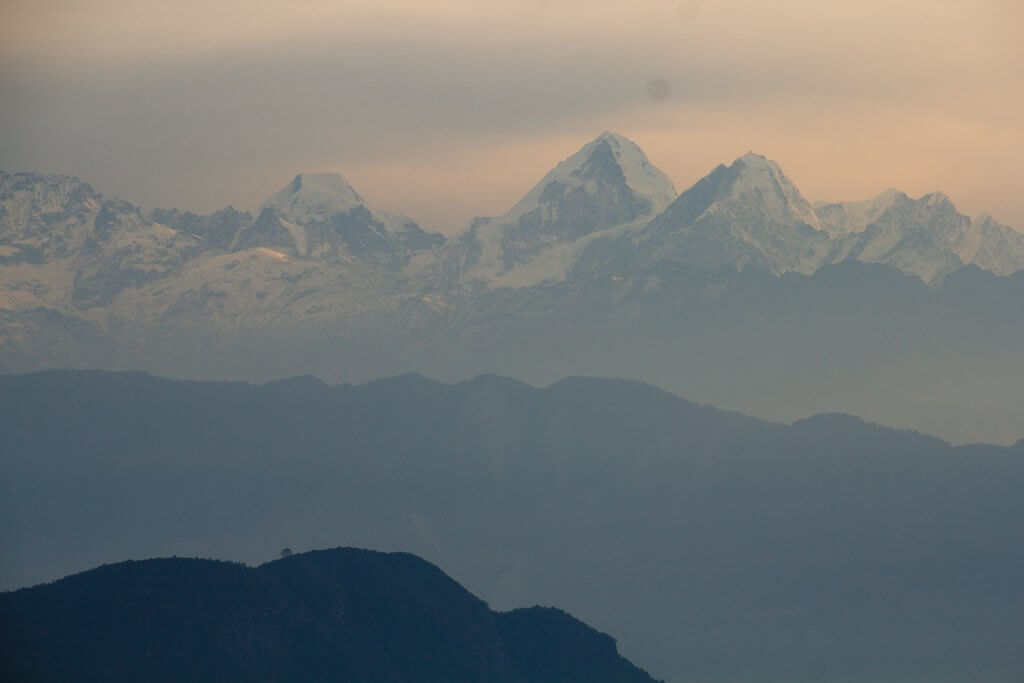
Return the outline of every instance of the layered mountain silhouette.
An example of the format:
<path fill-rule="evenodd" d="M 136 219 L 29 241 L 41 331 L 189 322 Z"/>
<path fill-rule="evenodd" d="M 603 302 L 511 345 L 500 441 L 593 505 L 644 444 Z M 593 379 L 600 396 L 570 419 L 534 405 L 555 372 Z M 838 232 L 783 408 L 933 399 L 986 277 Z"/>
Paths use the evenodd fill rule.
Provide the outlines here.
<path fill-rule="evenodd" d="M 0 173 L 0 372 L 62 367 L 141 369 L 177 377 L 210 377 L 259 381 L 308 372 L 330 381 L 361 381 L 411 370 L 450 381 L 492 371 L 546 384 L 570 374 L 615 375 L 656 382 L 674 391 L 767 418 L 787 420 L 829 409 L 938 434 L 953 441 L 1015 442 L 1024 426 L 1024 276 L 1024 235 L 985 216 L 969 219 L 939 192 L 915 200 L 893 189 L 864 202 L 810 203 L 776 163 L 752 152 L 716 169 L 680 194 L 634 143 L 619 135 L 605 132 L 558 165 L 504 215 L 478 218 L 450 240 L 408 219 L 372 207 L 338 174 L 303 174 L 267 199 L 255 216 L 229 207 L 204 217 L 171 209 L 147 213 L 122 200 L 104 198 L 82 180 L 61 176 Z"/>
<path fill-rule="evenodd" d="M 1024 439 L 1012 447 L 951 445 L 934 437 L 876 426 L 846 415 L 824 413 L 785 426 L 695 404 L 651 386 L 629 381 L 570 378 L 543 389 L 491 374 L 451 386 L 408 374 L 359 386 L 326 384 L 310 376 L 266 384 L 169 381 L 137 373 L 56 371 L 0 378 L 0 487 L 0 586 L 8 589 L 40 583 L 104 563 L 164 555 L 217 557 L 259 564 L 281 551 L 342 545 L 411 551 L 429 560 L 499 610 L 553 603 L 617 638 L 624 657 L 671 681 L 1019 681 L 1024 672 L 1019 624 L 1024 620 L 1024 497 Z M 90 586 L 133 568 L 106 569 L 27 594 L 59 622 L 66 590 L 111 615 L 136 603 L 104 601 Z M 289 614 L 313 630 L 321 628 L 312 587 L 297 593 L 269 592 L 286 602 L 250 627 L 271 628 Z M 203 564 L 186 565 L 215 583 L 219 571 L 255 587 L 304 560 L 296 557 L 255 570 Z M 202 622 L 240 653 L 251 641 L 239 615 L 231 627 Z M 37 635 L 54 639 L 71 632 L 57 629 Z M 90 641 L 75 642 L 74 652 L 88 651 Z"/>
<path fill-rule="evenodd" d="M 342 548 L 295 555 L 254 568 L 233 563 L 181 558 L 132 561 L 102 567 L 44 585 L 0 595 L 0 671 L 6 680 L 27 683 L 53 681 L 269 681 L 313 683 L 319 681 L 385 682 L 467 681 L 521 683 L 567 681 L 650 682 L 654 680 L 617 654 L 614 641 L 557 609 L 536 607 L 497 614 L 434 566 L 413 555 Z"/>

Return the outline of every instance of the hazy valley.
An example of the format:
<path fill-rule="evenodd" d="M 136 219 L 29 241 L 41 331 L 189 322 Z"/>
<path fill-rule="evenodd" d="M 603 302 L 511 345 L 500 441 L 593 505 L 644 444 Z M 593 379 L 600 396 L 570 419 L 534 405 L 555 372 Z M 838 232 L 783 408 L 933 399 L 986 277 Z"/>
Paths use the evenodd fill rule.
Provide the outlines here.
<path fill-rule="evenodd" d="M 9 436 L 0 481 L 4 483 L 0 575 L 5 589 L 28 585 L 124 558 L 176 555 L 224 558 L 260 565 L 286 547 L 299 550 L 346 545 L 413 552 L 429 560 L 497 609 L 554 604 L 618 640 L 623 655 L 655 676 L 674 681 L 817 681 L 827 674 L 841 680 L 955 680 L 1015 681 L 1022 668 L 1017 624 L 1024 618 L 1024 598 L 1018 590 L 1024 533 L 1024 440 L 1012 447 L 951 445 L 933 437 L 868 424 L 847 415 L 819 415 L 785 426 L 703 406 L 636 382 L 572 378 L 540 390 L 493 374 L 451 386 L 410 375 L 364 384 L 330 386 L 308 377 L 267 384 L 171 381 L 134 373 L 60 371 L 0 378 L 0 429 Z"/>

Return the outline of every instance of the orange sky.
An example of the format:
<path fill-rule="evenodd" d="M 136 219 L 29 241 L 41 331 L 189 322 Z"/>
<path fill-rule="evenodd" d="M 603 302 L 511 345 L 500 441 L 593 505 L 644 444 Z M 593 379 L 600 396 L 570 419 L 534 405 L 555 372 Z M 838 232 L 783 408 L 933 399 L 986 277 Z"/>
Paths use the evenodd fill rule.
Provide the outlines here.
<path fill-rule="evenodd" d="M 228 203 L 252 209 L 299 171 L 339 170 L 377 207 L 406 212 L 432 228 L 458 232 L 473 215 L 502 213 L 555 163 L 606 128 L 634 138 L 683 190 L 716 165 L 754 149 L 777 160 L 809 199 L 859 199 L 894 186 L 916 195 L 942 189 L 968 214 L 987 211 L 1003 222 L 1024 230 L 1024 199 L 1018 161 L 1024 157 L 1024 50 L 1019 35 L 1024 13 L 1018 0 L 841 1 L 665 0 L 590 2 L 568 0 L 320 1 L 4 0 L 0 11 L 0 169 L 79 174 L 102 190 L 143 204 L 211 210 Z M 648 85 L 653 78 L 668 86 L 652 98 Z"/>

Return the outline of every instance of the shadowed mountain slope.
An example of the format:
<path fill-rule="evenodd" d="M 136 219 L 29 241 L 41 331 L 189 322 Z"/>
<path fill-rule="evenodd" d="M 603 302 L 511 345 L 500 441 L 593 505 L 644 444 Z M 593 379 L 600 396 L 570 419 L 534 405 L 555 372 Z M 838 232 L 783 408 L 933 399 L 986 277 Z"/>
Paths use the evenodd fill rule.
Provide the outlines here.
<path fill-rule="evenodd" d="M 164 554 L 214 556 L 259 563 L 287 546 L 297 549 L 347 544 L 387 550 L 408 549 L 430 560 L 497 608 L 555 603 L 616 638 L 628 658 L 667 680 L 737 681 L 910 680 L 1017 682 L 1024 673 L 1019 625 L 1024 618 L 1024 496 L 1024 445 L 954 447 L 932 436 L 880 427 L 846 415 L 824 414 L 786 426 L 695 404 L 636 381 L 571 378 L 542 389 L 491 374 L 451 386 L 410 374 L 351 387 L 302 378 L 261 385 L 167 381 L 138 373 L 62 372 L 0 377 L 0 433 L 5 434 L 0 470 L 0 574 L 6 587 L 33 584 L 105 562 Z"/>
<path fill-rule="evenodd" d="M 193 559 L 157 559 L 108 565 L 49 584 L 0 595 L 0 671 L 6 679 L 25 683 L 49 681 L 159 681 L 396 682 L 486 681 L 517 683 L 566 681 L 649 682 L 654 680 L 618 655 L 614 641 L 557 609 L 538 607 L 497 614 L 427 561 L 405 553 L 386 554 L 349 548 L 303 553 L 251 569 L 239 564 Z"/>

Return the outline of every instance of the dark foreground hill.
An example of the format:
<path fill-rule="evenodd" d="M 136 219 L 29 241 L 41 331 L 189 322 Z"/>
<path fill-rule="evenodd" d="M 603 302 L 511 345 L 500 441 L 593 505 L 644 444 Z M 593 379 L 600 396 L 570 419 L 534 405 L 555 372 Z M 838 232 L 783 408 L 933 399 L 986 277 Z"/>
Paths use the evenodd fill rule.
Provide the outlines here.
<path fill-rule="evenodd" d="M 0 677 L 7 681 L 152 682 L 369 682 L 593 682 L 642 683 L 654 680 L 617 653 L 614 640 L 557 609 L 536 607 L 497 614 L 426 560 L 404 553 L 388 554 L 350 548 L 310 552 L 252 568 L 236 563 L 194 559 L 157 559 L 108 565 L 49 584 L 0 595 Z"/>
<path fill-rule="evenodd" d="M 0 378 L 0 576 L 3 587 L 27 586 L 111 561 L 168 554 L 228 558 L 259 565 L 287 546 L 300 550 L 341 544 L 413 552 L 431 561 L 497 609 L 537 604 L 557 604 L 602 631 L 615 634 L 624 655 L 657 676 L 676 681 L 815 683 L 822 681 L 1021 683 L 1024 669 L 1024 440 L 1013 447 L 954 446 L 933 437 L 879 427 L 845 415 L 821 415 L 784 426 L 702 406 L 636 382 L 573 378 L 540 390 L 493 374 L 451 386 L 413 375 L 333 388 L 308 377 L 263 385 L 166 381 L 137 373 L 49 372 Z"/>

